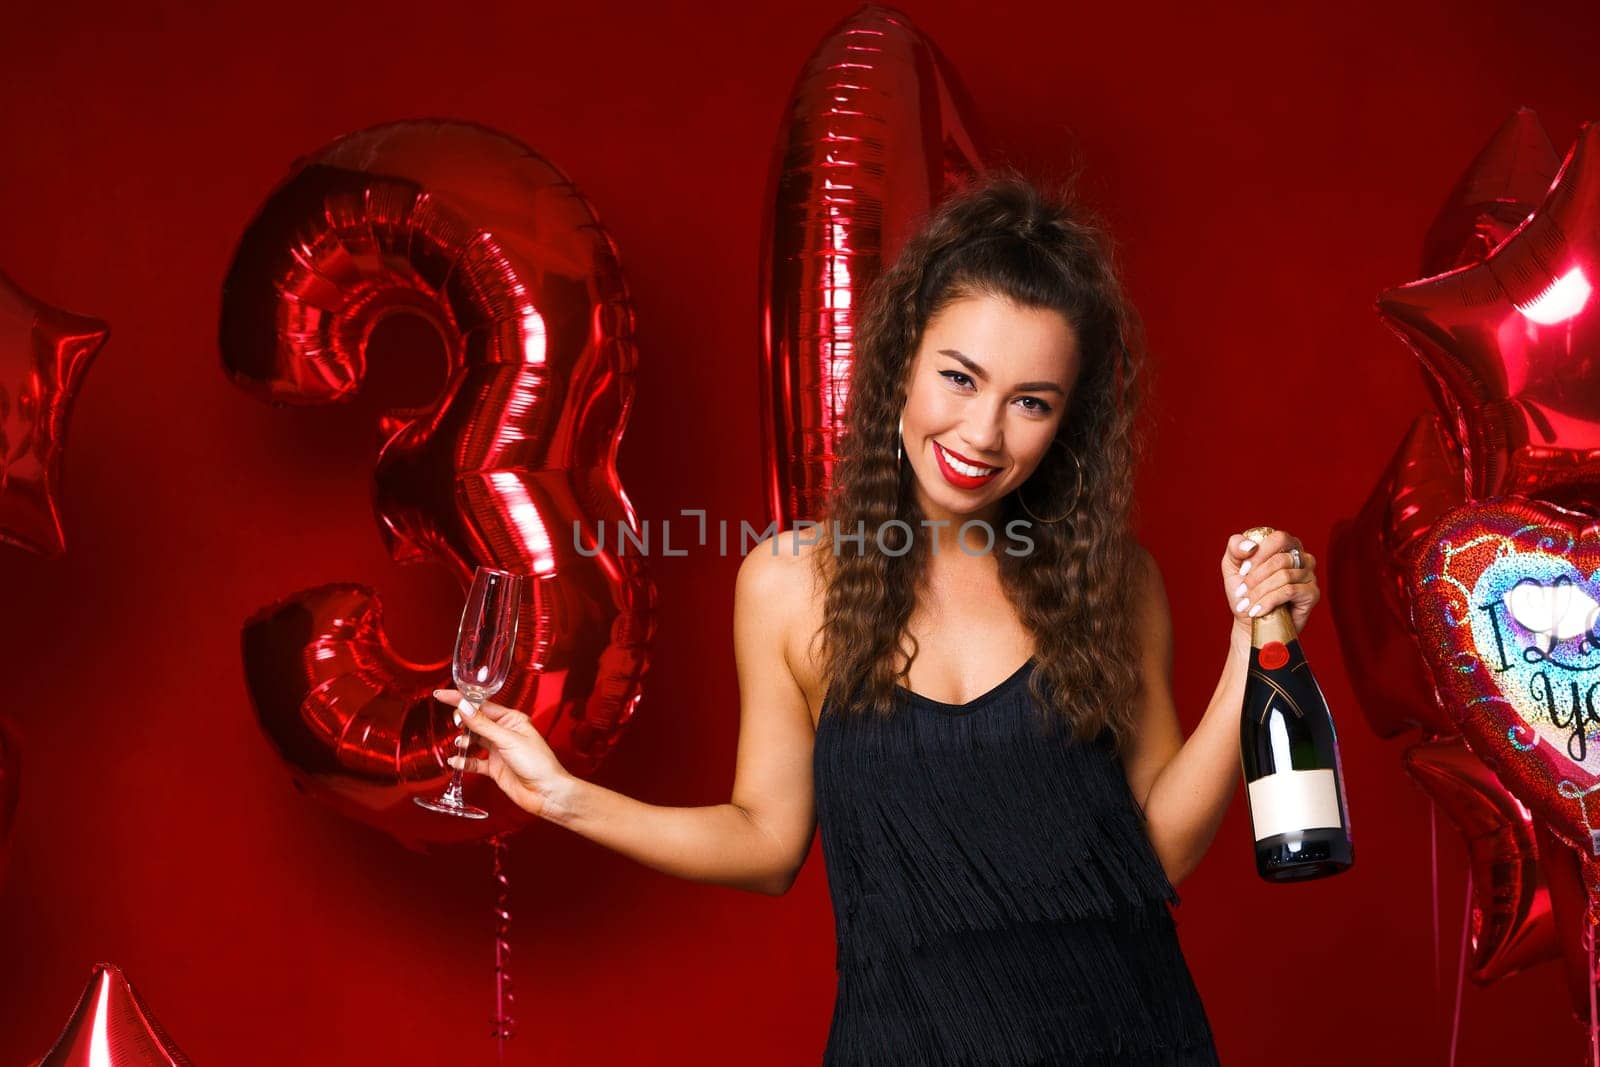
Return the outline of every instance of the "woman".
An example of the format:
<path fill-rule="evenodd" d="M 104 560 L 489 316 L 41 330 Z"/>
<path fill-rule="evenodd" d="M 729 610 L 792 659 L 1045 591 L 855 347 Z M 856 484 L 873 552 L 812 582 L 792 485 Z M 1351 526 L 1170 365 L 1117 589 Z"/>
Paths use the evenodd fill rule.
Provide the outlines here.
<path fill-rule="evenodd" d="M 1170 695 L 1171 623 L 1157 565 L 1130 535 L 1139 327 L 1096 228 L 1016 175 L 1005 173 L 948 199 L 873 288 L 858 328 L 846 428 L 825 527 L 810 538 L 789 531 L 759 545 L 742 561 L 735 587 L 735 645 L 742 709 L 732 802 L 683 809 L 646 804 L 567 774 L 523 713 L 490 703 L 465 721 L 488 750 L 465 768 L 490 775 L 519 806 L 669 874 L 779 895 L 794 881 L 819 823 L 836 922 L 839 983 L 825 1063 L 1216 1063 L 1212 1032 L 1175 935 L 1175 888 L 1204 855 L 1236 786 L 1239 720 L 1253 617 L 1286 603 L 1300 628 L 1318 599 L 1313 556 L 1281 529 L 1257 544 L 1230 536 L 1220 567 L 1233 627 L 1220 681 L 1196 731 L 1184 740 Z M 462 708 L 456 690 L 439 690 L 439 699 Z"/>

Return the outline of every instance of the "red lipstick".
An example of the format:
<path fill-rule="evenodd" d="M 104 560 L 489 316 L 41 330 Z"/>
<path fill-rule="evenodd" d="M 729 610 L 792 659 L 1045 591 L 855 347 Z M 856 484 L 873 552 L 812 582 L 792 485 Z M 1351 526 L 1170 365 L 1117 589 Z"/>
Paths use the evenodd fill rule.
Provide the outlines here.
<path fill-rule="evenodd" d="M 999 472 L 999 468 L 994 468 L 986 474 L 975 477 L 958 472 L 949 463 L 945 454 L 948 450 L 935 440 L 934 453 L 941 473 L 950 484 L 958 488 L 968 490 L 980 488 L 988 483 Z M 972 461 L 951 450 L 950 455 L 960 462 L 974 466 L 986 466 Z"/>

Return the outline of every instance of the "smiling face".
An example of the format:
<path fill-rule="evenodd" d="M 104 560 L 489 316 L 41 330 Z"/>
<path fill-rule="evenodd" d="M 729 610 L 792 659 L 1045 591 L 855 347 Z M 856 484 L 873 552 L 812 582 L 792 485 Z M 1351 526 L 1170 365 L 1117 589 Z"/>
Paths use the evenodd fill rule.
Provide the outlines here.
<path fill-rule="evenodd" d="M 995 520 L 1003 497 L 1023 484 L 1043 460 L 1060 427 L 1081 364 L 1075 331 L 1059 311 L 1018 306 L 1003 297 L 983 295 L 957 299 L 929 320 L 908 374 L 902 433 L 904 453 L 914 472 L 919 503 L 927 519 L 950 519 L 955 527 L 970 519 Z"/>

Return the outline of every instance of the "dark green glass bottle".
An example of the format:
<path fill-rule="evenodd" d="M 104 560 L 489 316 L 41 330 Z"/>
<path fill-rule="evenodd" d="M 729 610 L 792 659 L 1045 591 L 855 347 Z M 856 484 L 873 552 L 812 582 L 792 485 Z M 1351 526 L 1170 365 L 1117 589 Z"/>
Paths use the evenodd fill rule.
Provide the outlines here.
<path fill-rule="evenodd" d="M 1307 880 L 1336 874 L 1351 868 L 1354 853 L 1342 766 L 1333 719 L 1299 643 L 1287 603 L 1252 620 L 1252 645 L 1241 719 L 1241 758 L 1250 812 L 1257 869 L 1262 878 L 1276 882 Z M 1259 543 L 1271 529 L 1259 526 L 1245 533 Z"/>

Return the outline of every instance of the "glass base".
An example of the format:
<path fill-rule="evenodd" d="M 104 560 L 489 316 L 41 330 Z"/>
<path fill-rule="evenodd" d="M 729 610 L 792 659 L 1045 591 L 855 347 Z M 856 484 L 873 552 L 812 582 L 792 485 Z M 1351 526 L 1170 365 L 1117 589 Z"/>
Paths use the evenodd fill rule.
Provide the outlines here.
<path fill-rule="evenodd" d="M 414 797 L 414 802 L 419 806 L 432 811 L 473 819 L 485 819 L 490 814 L 486 810 L 467 804 L 447 793 L 436 798 Z"/>

